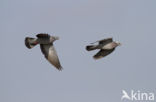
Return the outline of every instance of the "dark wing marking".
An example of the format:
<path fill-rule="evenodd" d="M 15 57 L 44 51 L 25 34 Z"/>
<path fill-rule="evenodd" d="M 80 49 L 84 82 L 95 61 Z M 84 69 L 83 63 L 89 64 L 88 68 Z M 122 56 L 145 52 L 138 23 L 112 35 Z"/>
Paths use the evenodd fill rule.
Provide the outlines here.
<path fill-rule="evenodd" d="M 40 47 L 41 51 L 44 55 L 46 59 L 48 59 L 48 55 L 50 46 L 48 46 L 45 44 L 40 44 Z M 52 46 L 53 46 L 53 45 L 52 44 Z"/>
<path fill-rule="evenodd" d="M 109 38 L 105 39 L 99 40 L 90 44 L 93 44 L 97 42 L 99 42 L 99 44 L 106 44 L 112 42 L 114 40 L 112 38 Z"/>
<path fill-rule="evenodd" d="M 53 45 L 54 44 L 40 44 L 40 47 L 43 54 L 44 54 L 46 59 L 59 70 L 62 70 L 62 67 L 59 61 L 59 59 L 57 55 L 56 51 Z"/>
<path fill-rule="evenodd" d="M 112 38 L 109 38 L 101 40 L 100 39 L 99 44 L 107 44 L 113 41 L 113 39 Z"/>
<path fill-rule="evenodd" d="M 116 49 L 114 48 L 110 50 L 103 50 L 101 49 L 97 54 L 92 57 L 95 59 L 99 59 L 106 56 L 111 53 Z"/>
<path fill-rule="evenodd" d="M 49 34 L 39 33 L 41 34 L 37 34 L 36 37 L 41 38 L 49 38 L 50 37 Z"/>

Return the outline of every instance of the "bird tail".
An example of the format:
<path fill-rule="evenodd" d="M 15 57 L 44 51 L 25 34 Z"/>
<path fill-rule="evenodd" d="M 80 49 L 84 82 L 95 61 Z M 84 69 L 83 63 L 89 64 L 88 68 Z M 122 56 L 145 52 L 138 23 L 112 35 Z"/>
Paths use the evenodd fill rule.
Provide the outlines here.
<path fill-rule="evenodd" d="M 88 45 L 90 46 L 86 46 L 86 50 L 89 51 L 91 51 L 97 49 L 97 45 Z"/>
<path fill-rule="evenodd" d="M 25 39 L 25 43 L 26 47 L 30 49 L 37 45 L 38 44 L 37 39 L 29 37 L 26 37 Z"/>

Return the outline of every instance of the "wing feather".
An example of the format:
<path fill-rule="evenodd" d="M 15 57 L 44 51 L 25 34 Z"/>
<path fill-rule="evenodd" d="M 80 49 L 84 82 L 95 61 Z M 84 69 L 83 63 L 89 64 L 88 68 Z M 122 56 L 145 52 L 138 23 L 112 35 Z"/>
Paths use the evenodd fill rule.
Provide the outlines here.
<path fill-rule="evenodd" d="M 113 41 L 113 39 L 112 38 L 109 38 L 105 39 L 101 40 L 100 39 L 99 44 L 104 44 L 104 45 L 109 43 Z"/>
<path fill-rule="evenodd" d="M 110 50 L 105 50 L 101 49 L 98 53 L 93 56 L 94 59 L 99 59 L 104 57 L 111 53 L 116 49 L 114 48 Z"/>
<path fill-rule="evenodd" d="M 54 44 L 40 44 L 40 47 L 42 52 L 45 56 L 46 59 L 59 70 L 62 70 L 62 67 L 60 63 L 59 59 L 57 55 L 57 53 L 53 45 Z"/>
<path fill-rule="evenodd" d="M 99 42 L 99 44 L 101 44 L 105 45 L 113 41 L 113 39 L 111 38 L 107 38 L 105 39 L 99 40 L 95 42 L 91 43 L 92 44 Z"/>

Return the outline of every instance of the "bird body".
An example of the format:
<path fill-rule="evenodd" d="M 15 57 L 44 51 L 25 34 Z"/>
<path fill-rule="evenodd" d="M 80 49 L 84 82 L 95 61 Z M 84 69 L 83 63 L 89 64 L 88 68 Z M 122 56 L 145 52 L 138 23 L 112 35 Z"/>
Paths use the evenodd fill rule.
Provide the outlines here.
<path fill-rule="evenodd" d="M 119 42 L 115 42 L 111 39 L 113 38 L 108 38 L 106 39 L 105 39 L 97 41 L 95 42 L 98 42 L 98 45 L 90 45 L 86 46 L 86 50 L 88 51 L 97 50 L 95 49 L 100 49 L 100 50 L 97 54 L 92 57 L 95 59 L 99 59 L 106 56 L 114 51 L 116 47 L 120 45 L 120 43 Z M 92 44 L 96 43 L 94 42 L 95 43 L 90 43 Z"/>
<path fill-rule="evenodd" d="M 105 45 L 103 45 L 102 49 L 106 50 L 110 50 L 116 47 L 117 46 L 118 46 L 116 42 L 112 42 L 110 43 L 109 43 Z"/>
<path fill-rule="evenodd" d="M 55 36 L 51 36 L 47 34 L 39 34 L 35 36 L 37 36 L 38 37 L 37 42 L 40 44 L 48 44 L 52 43 L 56 40 L 59 40 L 59 38 Z"/>
<path fill-rule="evenodd" d="M 40 44 L 40 47 L 42 52 L 47 60 L 59 70 L 62 70 L 62 67 L 60 63 L 59 59 L 57 55 L 57 53 L 54 47 L 53 43 L 54 41 L 59 39 L 58 37 L 54 36 L 50 36 L 49 34 L 45 34 L 41 33 L 42 34 L 37 34 L 36 36 L 37 38 L 26 37 L 25 39 L 25 43 L 26 47 L 30 49 L 37 45 L 38 44 Z"/>

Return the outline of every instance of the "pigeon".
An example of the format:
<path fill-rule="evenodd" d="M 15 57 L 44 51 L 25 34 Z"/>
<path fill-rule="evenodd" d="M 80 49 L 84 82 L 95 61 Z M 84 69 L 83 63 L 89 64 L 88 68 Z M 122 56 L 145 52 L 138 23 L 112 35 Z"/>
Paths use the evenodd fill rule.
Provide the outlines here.
<path fill-rule="evenodd" d="M 55 36 L 51 36 L 48 34 L 41 33 L 36 35 L 37 38 L 26 37 L 25 39 L 25 43 L 26 47 L 30 49 L 37 45 L 38 44 L 40 44 L 40 47 L 41 51 L 44 55 L 47 60 L 54 66 L 59 70 L 62 70 L 62 67 L 60 63 L 59 59 L 57 55 L 57 53 L 54 47 L 53 43 L 54 41 L 59 39 L 59 37 Z"/>
<path fill-rule="evenodd" d="M 107 39 L 100 40 L 90 44 L 94 44 L 94 43 L 98 42 L 98 45 L 90 45 L 86 46 L 86 50 L 88 51 L 97 50 L 95 49 L 100 49 L 100 51 L 92 57 L 95 59 L 99 59 L 104 57 L 108 55 L 114 51 L 117 46 L 121 45 L 120 42 L 116 42 L 112 40 L 114 39 L 110 38 L 105 38 Z"/>

